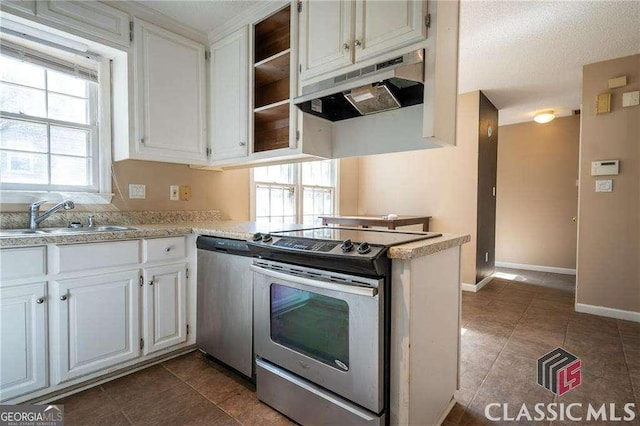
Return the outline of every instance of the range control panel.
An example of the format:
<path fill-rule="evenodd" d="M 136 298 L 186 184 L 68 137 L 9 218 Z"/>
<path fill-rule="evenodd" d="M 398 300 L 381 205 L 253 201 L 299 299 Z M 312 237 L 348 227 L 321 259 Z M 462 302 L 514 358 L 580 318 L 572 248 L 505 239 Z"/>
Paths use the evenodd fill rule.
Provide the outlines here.
<path fill-rule="evenodd" d="M 323 253 L 342 256 L 352 257 L 374 258 L 384 250 L 385 246 L 371 245 L 365 242 L 359 243 L 346 240 L 341 242 L 301 238 L 281 237 L 269 234 L 255 234 L 251 242 L 262 247 L 269 247 L 274 250 L 297 251 Z"/>

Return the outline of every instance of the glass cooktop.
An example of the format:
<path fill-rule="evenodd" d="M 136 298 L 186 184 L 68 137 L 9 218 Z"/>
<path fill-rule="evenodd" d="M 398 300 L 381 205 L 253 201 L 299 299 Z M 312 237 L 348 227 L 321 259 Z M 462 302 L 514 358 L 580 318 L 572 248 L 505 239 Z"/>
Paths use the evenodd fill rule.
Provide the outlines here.
<path fill-rule="evenodd" d="M 290 231 L 284 231 L 272 232 L 273 235 L 284 237 L 290 237 L 307 239 L 312 240 L 320 240 L 341 242 L 347 240 L 351 240 L 354 244 L 359 243 L 366 242 L 372 245 L 378 245 L 387 247 L 441 236 L 442 234 L 430 232 L 404 232 L 385 230 L 362 229 L 354 228 L 324 227 L 314 228 Z"/>

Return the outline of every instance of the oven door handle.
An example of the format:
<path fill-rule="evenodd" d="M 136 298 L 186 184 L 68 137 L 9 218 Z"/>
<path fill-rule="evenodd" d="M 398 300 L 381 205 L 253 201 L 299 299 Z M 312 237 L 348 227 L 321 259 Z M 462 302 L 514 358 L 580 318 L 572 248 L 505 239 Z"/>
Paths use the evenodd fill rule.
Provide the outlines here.
<path fill-rule="evenodd" d="M 364 287 L 348 285 L 307 278 L 280 272 L 254 265 L 250 265 L 251 270 L 257 273 L 273 278 L 291 282 L 292 283 L 325 290 L 338 291 L 354 295 L 370 297 L 375 297 L 378 293 L 377 288 L 369 287 Z"/>

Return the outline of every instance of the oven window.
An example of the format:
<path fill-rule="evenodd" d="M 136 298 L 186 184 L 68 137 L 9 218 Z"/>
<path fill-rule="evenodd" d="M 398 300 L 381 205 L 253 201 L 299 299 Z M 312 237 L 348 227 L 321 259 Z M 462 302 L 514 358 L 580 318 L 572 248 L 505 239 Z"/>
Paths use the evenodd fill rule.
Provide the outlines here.
<path fill-rule="evenodd" d="M 345 301 L 277 284 L 272 284 L 270 292 L 271 306 L 271 339 L 275 342 L 335 368 L 346 371 L 349 369 L 349 310 L 348 305 Z"/>

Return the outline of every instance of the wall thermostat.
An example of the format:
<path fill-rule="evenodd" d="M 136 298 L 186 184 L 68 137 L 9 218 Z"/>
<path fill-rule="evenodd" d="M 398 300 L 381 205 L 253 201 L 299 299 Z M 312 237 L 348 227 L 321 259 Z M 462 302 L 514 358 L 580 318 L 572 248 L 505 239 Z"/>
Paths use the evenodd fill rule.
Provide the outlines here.
<path fill-rule="evenodd" d="M 615 175 L 619 175 L 619 160 L 603 160 L 599 161 L 593 161 L 591 165 L 591 176 Z"/>

